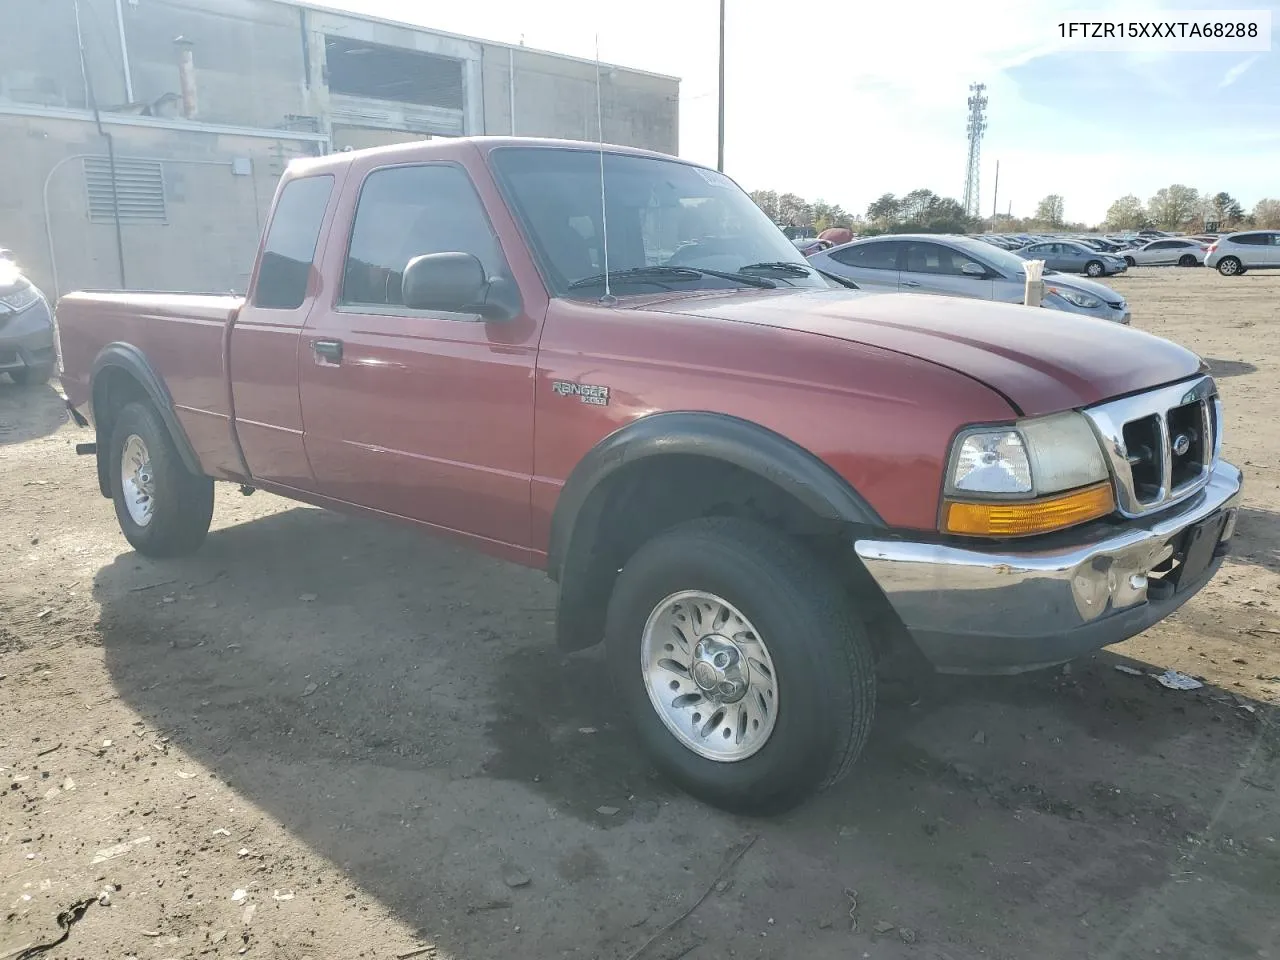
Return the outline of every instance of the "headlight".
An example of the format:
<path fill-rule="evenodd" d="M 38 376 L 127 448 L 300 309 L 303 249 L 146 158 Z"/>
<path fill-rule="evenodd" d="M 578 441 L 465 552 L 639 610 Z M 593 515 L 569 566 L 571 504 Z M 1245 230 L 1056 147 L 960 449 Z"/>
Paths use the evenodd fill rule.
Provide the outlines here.
<path fill-rule="evenodd" d="M 40 295 L 34 286 L 24 279 L 19 279 L 15 288 L 0 295 L 0 304 L 14 312 L 18 312 L 31 306 L 40 299 Z"/>
<path fill-rule="evenodd" d="M 1074 305 L 1083 309 L 1094 309 L 1102 306 L 1102 301 L 1082 292 L 1059 287 L 1049 287 L 1048 292 L 1059 296 Z"/>
<path fill-rule="evenodd" d="M 1051 531 L 1101 517 L 1115 510 L 1114 496 L 1100 444 L 1084 416 L 1073 412 L 1022 421 L 1010 427 L 976 428 L 961 432 L 952 447 L 945 486 L 941 528 L 948 533 L 990 536 L 1021 536 Z"/>

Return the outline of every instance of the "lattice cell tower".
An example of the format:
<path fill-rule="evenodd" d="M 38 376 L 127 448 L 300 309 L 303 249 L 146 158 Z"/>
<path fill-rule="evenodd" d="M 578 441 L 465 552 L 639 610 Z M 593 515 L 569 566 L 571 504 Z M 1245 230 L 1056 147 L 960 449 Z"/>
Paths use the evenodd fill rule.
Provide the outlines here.
<path fill-rule="evenodd" d="M 986 124 L 986 108 L 988 100 L 984 93 L 986 84 L 976 83 L 969 86 L 967 134 L 968 148 L 963 204 L 966 213 L 972 216 L 979 216 L 980 195 L 980 155 L 981 143 Z"/>

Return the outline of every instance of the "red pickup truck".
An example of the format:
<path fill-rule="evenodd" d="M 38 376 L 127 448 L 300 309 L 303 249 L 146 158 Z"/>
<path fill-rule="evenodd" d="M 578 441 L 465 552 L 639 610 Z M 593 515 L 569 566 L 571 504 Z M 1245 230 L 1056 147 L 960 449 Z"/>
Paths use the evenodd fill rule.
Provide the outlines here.
<path fill-rule="evenodd" d="M 1222 413 L 1215 385 L 1199 357 L 1165 340 L 1105 322 L 1017 306 L 909 294 L 860 292 L 815 270 L 733 181 L 713 170 L 657 154 L 568 142 L 484 138 L 431 141 L 293 162 L 280 183 L 246 298 L 138 293 L 72 293 L 57 305 L 63 385 L 77 421 L 95 426 L 99 484 L 135 549 L 155 557 L 194 551 L 209 529 L 215 480 L 410 524 L 547 572 L 558 585 L 558 642 L 569 651 L 605 642 L 614 685 L 654 763 L 688 791 L 714 804 L 755 813 L 785 809 L 847 773 L 872 725 L 878 659 L 903 644 L 945 671 L 1003 673 L 1057 664 L 1138 633 L 1178 608 L 1215 573 L 1233 530 L 1242 474 L 1220 458 Z"/>

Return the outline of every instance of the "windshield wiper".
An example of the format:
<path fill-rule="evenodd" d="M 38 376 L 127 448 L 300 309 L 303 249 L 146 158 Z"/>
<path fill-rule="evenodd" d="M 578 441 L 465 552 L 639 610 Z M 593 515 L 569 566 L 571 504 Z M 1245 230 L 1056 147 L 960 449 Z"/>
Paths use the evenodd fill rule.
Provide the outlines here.
<path fill-rule="evenodd" d="M 707 276 L 739 282 L 745 285 L 769 289 L 776 288 L 776 284 L 767 278 L 757 277 L 687 266 L 663 265 L 651 265 L 611 271 L 607 274 L 600 274 L 579 279 L 569 284 L 569 289 L 580 289 L 585 287 L 602 285 L 607 279 L 610 283 L 621 282 L 655 280 L 694 280 Z"/>
<path fill-rule="evenodd" d="M 740 268 L 740 272 L 757 269 L 764 270 L 771 270 L 796 276 L 809 276 L 812 268 L 800 263 L 785 261 L 772 261 L 748 264 Z"/>

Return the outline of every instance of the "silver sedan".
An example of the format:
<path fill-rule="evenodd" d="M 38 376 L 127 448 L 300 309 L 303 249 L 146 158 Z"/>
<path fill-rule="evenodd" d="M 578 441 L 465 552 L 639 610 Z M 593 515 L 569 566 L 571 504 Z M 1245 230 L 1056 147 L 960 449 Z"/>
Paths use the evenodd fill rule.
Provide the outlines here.
<path fill-rule="evenodd" d="M 1039 259 L 1045 261 L 1046 268 L 1071 273 L 1081 273 L 1093 278 L 1124 272 L 1128 267 L 1123 257 L 1094 249 L 1078 241 L 1060 239 L 1030 244 L 1013 252 L 1026 260 Z"/>
<path fill-rule="evenodd" d="M 809 262 L 821 271 L 854 281 L 859 287 L 976 298 L 1009 303 L 1023 303 L 1025 287 L 1025 261 L 1014 254 L 974 238 L 951 235 L 890 235 L 853 241 L 809 256 Z M 1130 319 L 1129 307 L 1122 295 L 1099 283 L 1046 270 L 1046 293 L 1041 306 L 1126 324 Z"/>
<path fill-rule="evenodd" d="M 1175 265 L 1189 267 L 1203 265 L 1208 249 L 1208 245 L 1196 240 L 1184 238 L 1163 238 L 1151 241 L 1142 246 L 1126 250 L 1121 254 L 1130 266 L 1148 266 Z"/>

